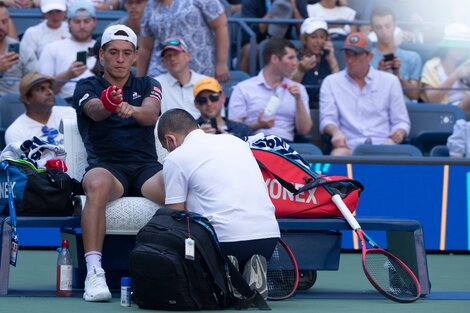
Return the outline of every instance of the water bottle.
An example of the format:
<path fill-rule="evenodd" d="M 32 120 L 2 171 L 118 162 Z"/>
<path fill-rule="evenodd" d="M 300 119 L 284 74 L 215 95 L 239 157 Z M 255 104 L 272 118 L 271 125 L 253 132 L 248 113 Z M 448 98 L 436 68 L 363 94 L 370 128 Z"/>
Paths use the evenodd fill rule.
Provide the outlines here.
<path fill-rule="evenodd" d="M 131 277 L 122 277 L 121 280 L 121 306 L 127 307 L 131 306 L 131 288 L 132 284 L 131 281 Z"/>
<path fill-rule="evenodd" d="M 268 119 L 273 117 L 277 111 L 280 105 L 280 99 L 282 91 L 287 88 L 287 83 L 283 83 L 278 85 L 278 86 L 275 90 L 275 92 L 270 98 L 267 105 L 264 110 L 264 118 Z"/>
<path fill-rule="evenodd" d="M 57 263 L 57 269 L 56 292 L 57 296 L 72 296 L 72 280 L 73 266 L 71 254 L 69 250 L 69 240 L 62 240 L 61 249 L 58 256 Z"/>

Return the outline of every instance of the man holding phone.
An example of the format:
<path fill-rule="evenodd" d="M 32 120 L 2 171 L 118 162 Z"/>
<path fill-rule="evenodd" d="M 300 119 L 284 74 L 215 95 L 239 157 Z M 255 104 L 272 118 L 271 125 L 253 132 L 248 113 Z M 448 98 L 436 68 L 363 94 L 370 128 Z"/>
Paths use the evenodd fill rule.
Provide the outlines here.
<path fill-rule="evenodd" d="M 12 38 L 8 37 L 10 16 L 7 8 L 3 2 L 0 2 L 0 29 L 0 97 L 8 93 L 15 93 L 19 92 L 20 79 L 27 74 L 36 70 L 38 65 L 37 60 L 33 52 L 28 48 L 19 50 L 19 42 Z"/>
<path fill-rule="evenodd" d="M 87 58 L 87 53 L 88 49 L 93 47 L 96 41 L 92 38 L 92 34 L 96 26 L 96 14 L 95 9 L 92 3 L 81 0 L 71 4 L 68 10 L 68 23 L 72 37 L 52 42 L 45 46 L 39 59 L 40 63 L 40 72 L 48 75 L 54 78 L 53 90 L 58 95 L 70 102 L 72 101 L 72 96 L 78 80 L 94 75 L 91 71 L 96 61 L 94 57 Z"/>
<path fill-rule="evenodd" d="M 243 123 L 233 121 L 222 117 L 221 112 L 225 103 L 226 97 L 220 85 L 216 79 L 211 77 L 207 77 L 198 81 L 194 86 L 194 103 L 196 107 L 200 112 L 200 116 L 197 120 L 197 122 L 205 133 L 218 134 L 231 134 L 240 138 L 252 135 L 252 131 L 250 127 Z"/>
<path fill-rule="evenodd" d="M 405 50 L 397 47 L 394 37 L 394 31 L 396 26 L 395 21 L 395 15 L 393 11 L 386 7 L 376 7 L 371 14 L 371 20 L 372 30 L 377 34 L 377 46 L 372 49 L 373 57 L 371 61 L 371 65 L 380 70 L 390 72 L 399 78 L 405 96 L 405 100 L 418 100 L 420 91 L 418 89 L 422 64 L 419 54 L 413 51 Z"/>

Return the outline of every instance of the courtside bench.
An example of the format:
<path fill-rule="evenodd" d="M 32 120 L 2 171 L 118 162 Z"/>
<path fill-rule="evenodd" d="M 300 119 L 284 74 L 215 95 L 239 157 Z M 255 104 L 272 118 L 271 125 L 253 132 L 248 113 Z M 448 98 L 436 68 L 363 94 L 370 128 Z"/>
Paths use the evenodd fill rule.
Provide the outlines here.
<path fill-rule="evenodd" d="M 293 251 L 302 270 L 338 270 L 341 244 L 341 235 L 338 231 L 350 230 L 350 227 L 345 220 L 339 218 L 309 219 L 280 218 L 278 220 L 283 238 L 289 245 Z M 427 261 L 424 244 L 423 230 L 419 222 L 414 220 L 366 218 L 359 218 L 358 221 L 365 231 L 386 231 L 388 250 L 404 261 L 413 271 L 420 281 L 423 295 L 430 294 L 431 288 L 428 273 Z M 78 276 L 84 276 L 83 246 L 81 242 L 80 221 L 80 217 L 18 217 L 18 227 L 58 227 L 62 229 L 63 237 L 69 239 L 74 260 L 74 268 Z M 110 285 L 116 285 L 119 281 L 119 277 L 126 273 L 128 268 L 128 255 L 133 247 L 136 230 L 129 229 L 121 232 L 116 231 L 109 233 L 106 237 L 103 253 L 104 265 L 112 282 Z M 10 221 L 8 217 L 2 217 L 0 220 L 1 240 L 0 271 L 0 296 L 8 293 L 10 246 Z M 79 277 L 75 284 L 78 288 L 83 283 Z M 152 215 L 146 212 L 147 218 Z"/>
<path fill-rule="evenodd" d="M 342 241 L 340 235 L 335 242 L 334 235 L 335 231 L 351 230 L 349 224 L 341 218 L 308 219 L 290 218 L 280 218 L 278 220 L 283 239 L 287 242 L 297 259 L 300 269 L 313 270 L 336 270 L 339 263 L 339 255 L 338 242 Z M 365 231 L 386 231 L 387 250 L 405 262 L 415 274 L 421 283 L 422 295 L 428 295 L 431 291 L 431 286 L 429 278 L 423 231 L 420 223 L 416 220 L 383 218 L 357 218 L 358 222 Z"/>

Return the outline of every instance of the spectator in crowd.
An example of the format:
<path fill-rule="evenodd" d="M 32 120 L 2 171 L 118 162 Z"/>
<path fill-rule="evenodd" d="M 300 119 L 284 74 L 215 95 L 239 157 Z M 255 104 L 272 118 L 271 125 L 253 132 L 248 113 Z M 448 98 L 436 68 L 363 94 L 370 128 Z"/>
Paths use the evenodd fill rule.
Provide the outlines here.
<path fill-rule="evenodd" d="M 377 46 L 372 49 L 373 57 L 370 64 L 375 68 L 384 71 L 390 72 L 398 77 L 403 88 L 407 100 L 418 100 L 420 91 L 418 90 L 422 64 L 419 54 L 413 51 L 401 49 L 395 42 L 394 35 L 394 31 L 396 27 L 394 11 L 386 7 L 376 7 L 371 16 L 371 21 L 372 29 L 377 36 Z"/>
<path fill-rule="evenodd" d="M 319 89 L 322 82 L 325 77 L 340 70 L 334 51 L 333 43 L 329 39 L 328 30 L 326 22 L 312 18 L 306 18 L 302 24 L 300 33 L 301 35 L 300 39 L 302 43 L 301 58 L 296 69 L 292 75 L 292 80 L 302 83 L 307 89 L 311 108 L 318 108 L 319 102 Z"/>
<path fill-rule="evenodd" d="M 423 87 L 428 88 L 423 91 L 422 97 L 426 102 L 459 105 L 465 112 L 470 112 L 470 27 L 464 24 L 457 23 L 446 26 L 444 37 L 439 44 L 438 56 L 431 59 L 426 62 L 423 68 L 421 80 Z M 440 88 L 438 89 L 433 89 L 429 87 Z M 468 90 L 461 90 L 463 88 Z"/>
<path fill-rule="evenodd" d="M 307 5 L 306 0 L 242 0 L 241 17 L 252 18 L 261 18 L 265 19 L 276 18 L 288 18 L 303 19 L 308 16 L 306 8 Z M 274 37 L 279 38 L 284 37 L 288 39 L 294 39 L 291 34 L 299 32 L 293 30 L 291 25 L 260 23 L 254 23 L 249 25 L 256 35 L 256 42 L 258 43 L 268 38 Z M 250 49 L 249 38 L 244 31 L 242 34 L 242 53 L 240 63 L 241 70 L 249 73 L 249 53 Z"/>
<path fill-rule="evenodd" d="M 39 7 L 40 1 L 41 0 L 5 0 L 4 3 L 7 7 L 12 8 L 30 8 Z"/>
<path fill-rule="evenodd" d="M 21 40 L 21 48 L 28 47 L 34 52 L 37 58 L 39 58 L 44 46 L 51 42 L 71 37 L 67 23 L 64 20 L 67 8 L 65 0 L 42 0 L 40 9 L 44 16 L 45 20 L 34 26 L 27 28 Z"/>
<path fill-rule="evenodd" d="M 207 77 L 198 81 L 194 86 L 194 95 L 195 99 L 194 103 L 200 114 L 200 116 L 197 121 L 203 131 L 211 134 L 231 134 L 241 138 L 252 135 L 252 131 L 250 127 L 243 123 L 233 121 L 223 117 L 221 113 L 226 99 L 225 95 L 220 85 L 217 80 L 211 77 Z"/>
<path fill-rule="evenodd" d="M 227 0 L 228 5 L 229 4 L 232 15 L 233 14 L 240 12 L 242 7 L 242 0 Z"/>
<path fill-rule="evenodd" d="M 453 129 L 453 133 L 447 138 L 447 147 L 449 151 L 449 156 L 459 158 L 463 157 L 470 158 L 470 122 L 463 119 L 460 119 L 455 122 Z"/>
<path fill-rule="evenodd" d="M 51 144 L 59 145 L 63 145 L 63 136 L 59 131 L 59 127 L 60 123 L 63 118 L 71 118 L 75 119 L 76 115 L 74 110 L 70 107 L 60 106 L 55 106 L 55 96 L 51 88 L 52 86 L 53 78 L 37 72 L 31 72 L 22 78 L 20 84 L 20 98 L 25 106 L 26 112 L 19 116 L 7 129 L 5 133 L 5 141 L 7 145 L 11 143 L 22 142 L 30 140 L 35 136 Z"/>
<path fill-rule="evenodd" d="M 161 103 L 161 111 L 163 113 L 172 108 L 181 108 L 189 112 L 195 118 L 199 117 L 200 113 L 194 104 L 193 88 L 195 83 L 206 76 L 198 73 L 190 69 L 190 62 L 192 55 L 183 39 L 179 37 L 168 37 L 162 44 L 161 57 L 162 63 L 169 72 L 160 75 L 154 78 L 161 84 L 164 91 L 164 96 Z"/>
<path fill-rule="evenodd" d="M 139 43 L 139 57 L 137 67 L 137 76 L 148 75 L 154 77 L 166 72 L 160 58 L 163 43 L 169 36 L 177 36 L 185 40 L 192 54 L 190 68 L 199 73 L 209 76 L 214 76 L 223 83 L 229 79 L 229 74 L 227 62 L 229 44 L 228 27 L 226 15 L 224 9 L 219 0 L 202 0 L 192 1 L 166 0 L 148 1 L 142 20 L 141 36 Z"/>
<path fill-rule="evenodd" d="M 84 0 L 89 2 L 93 5 L 95 9 L 99 11 L 103 11 L 116 10 L 121 9 L 121 4 L 120 0 Z M 72 6 L 74 2 L 80 1 L 84 1 L 82 0 L 67 0 L 67 7 L 68 7 Z"/>
<path fill-rule="evenodd" d="M 19 91 L 19 87 L 20 79 L 30 72 L 37 70 L 38 64 L 37 59 L 32 50 L 25 46 L 24 49 L 19 49 L 19 42 L 12 38 L 8 37 L 9 29 L 10 16 L 7 8 L 3 2 L 0 2 L 0 97 L 8 93 L 15 93 Z"/>
<path fill-rule="evenodd" d="M 342 4 L 336 0 L 321 0 L 320 2 L 313 4 L 307 5 L 308 16 L 318 19 L 328 21 L 354 21 L 356 16 L 356 11 L 347 6 Z M 356 31 L 356 26 L 347 24 L 346 25 L 338 24 L 329 24 L 329 32 L 330 36 L 333 40 L 338 39 L 338 40 L 342 39 L 350 33 Z"/>
<path fill-rule="evenodd" d="M 263 59 L 265 66 L 257 76 L 241 82 L 235 86 L 229 101 L 229 115 L 231 119 L 248 124 L 255 133 L 263 133 L 267 135 L 276 135 L 289 142 L 293 142 L 295 135 L 305 135 L 311 130 L 312 122 L 310 115 L 308 95 L 304 86 L 289 79 L 298 64 L 295 46 L 289 41 L 285 39 L 270 39 L 263 51 Z M 279 104 L 278 108 L 265 110 L 269 104 Z"/>
<path fill-rule="evenodd" d="M 127 12 L 127 15 L 118 20 L 116 24 L 126 25 L 130 28 L 136 33 L 139 39 L 140 33 L 142 15 L 147 4 L 147 0 L 124 0 L 124 7 Z"/>
<path fill-rule="evenodd" d="M 415 0 L 411 1 L 407 0 L 357 0 L 351 3 L 351 7 L 357 10 L 358 14 L 355 19 L 370 21 L 372 16 L 372 12 L 376 7 L 381 6 L 393 8 L 396 19 L 394 20 L 407 23 L 396 27 L 395 32 L 395 38 L 396 44 L 412 42 L 420 43 L 425 42 L 436 42 L 436 35 L 441 36 L 440 32 L 436 26 L 440 24 L 437 22 L 435 27 L 432 22 L 445 20 L 444 15 L 446 10 L 442 10 L 442 0 Z M 359 26 L 361 31 L 367 34 L 372 30 L 370 25 L 364 24 Z M 372 41 L 376 41 L 375 35 L 372 31 L 370 38 Z"/>
<path fill-rule="evenodd" d="M 252 288 L 255 287 L 263 297 L 267 296 L 266 271 L 266 262 L 271 256 L 280 235 L 274 212 L 274 207 L 269 197 L 265 183 L 255 159 L 246 143 L 235 136 L 206 134 L 202 131 L 189 113 L 180 109 L 172 109 L 161 116 L 158 127 L 158 136 L 162 145 L 170 152 L 164 161 L 163 172 L 165 184 L 165 206 L 178 210 L 188 210 L 204 215 L 214 226 L 223 254 L 235 256 L 242 271 L 253 275 L 250 280 L 245 278 Z M 222 175 L 215 174 L 222 171 Z"/>
<path fill-rule="evenodd" d="M 344 46 L 346 61 L 346 69 L 329 76 L 324 80 L 320 90 L 320 131 L 325 134 L 331 136 L 331 142 L 332 148 L 331 155 L 350 155 L 356 146 L 363 143 L 378 144 L 400 144 L 410 131 L 410 123 L 399 80 L 392 74 L 374 69 L 370 64 L 372 57 L 370 46 L 367 38 L 363 33 L 355 32 L 347 36 Z"/>
<path fill-rule="evenodd" d="M 158 161 L 156 152 L 154 130 L 160 111 L 161 87 L 159 83 L 150 77 L 137 78 L 131 73 L 131 68 L 137 57 L 137 35 L 125 25 L 113 25 L 104 30 L 101 40 L 100 59 L 104 61 L 104 70 L 103 75 L 85 78 L 78 82 L 73 98 L 73 105 L 77 112 L 78 127 L 87 152 L 89 165 L 81 182 L 87 198 L 81 218 L 87 275 L 85 282 L 85 291 L 83 296 L 86 301 L 109 301 L 111 297 L 101 262 L 101 253 L 106 230 L 105 219 L 106 203 L 126 195 L 145 197 L 157 203 L 164 203 L 162 175 L 158 172 L 163 168 Z"/>
<path fill-rule="evenodd" d="M 91 71 L 95 64 L 96 58 L 88 56 L 89 49 L 93 47 L 95 41 L 92 37 L 92 33 L 96 26 L 96 14 L 95 9 L 91 3 L 83 0 L 72 3 L 68 10 L 68 23 L 72 37 L 50 43 L 45 46 L 40 58 L 40 71 L 45 74 L 54 77 L 55 81 L 53 88 L 54 92 L 65 99 L 70 102 L 76 85 L 76 81 L 94 75 Z M 79 60 L 80 53 L 87 55 L 84 59 Z"/>

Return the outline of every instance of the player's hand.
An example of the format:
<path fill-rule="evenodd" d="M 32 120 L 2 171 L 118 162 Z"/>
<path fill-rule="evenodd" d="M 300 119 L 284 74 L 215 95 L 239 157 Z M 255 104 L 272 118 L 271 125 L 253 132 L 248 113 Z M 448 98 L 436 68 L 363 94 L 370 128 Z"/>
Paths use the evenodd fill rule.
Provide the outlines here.
<path fill-rule="evenodd" d="M 126 119 L 132 117 L 133 113 L 134 115 L 135 110 L 134 106 L 133 106 L 128 103 L 123 101 L 118 106 L 115 112 L 120 118 Z"/>

